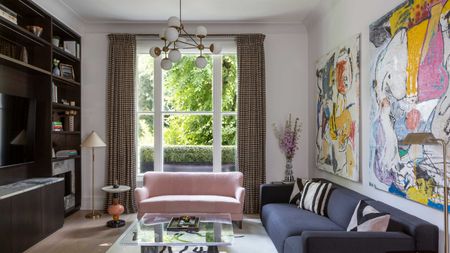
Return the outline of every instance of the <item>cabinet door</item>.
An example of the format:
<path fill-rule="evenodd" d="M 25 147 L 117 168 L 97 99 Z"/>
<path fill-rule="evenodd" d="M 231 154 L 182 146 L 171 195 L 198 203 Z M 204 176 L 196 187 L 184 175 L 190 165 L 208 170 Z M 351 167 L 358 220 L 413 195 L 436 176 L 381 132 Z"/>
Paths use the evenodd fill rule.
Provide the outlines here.
<path fill-rule="evenodd" d="M 43 188 L 43 193 L 42 195 L 43 199 L 42 203 L 43 229 L 44 236 L 48 236 L 63 226 L 64 220 L 64 182 L 59 182 L 54 184 L 48 185 Z"/>
<path fill-rule="evenodd" d="M 22 252 L 24 251 L 42 239 L 42 202 L 41 204 L 42 196 L 42 188 L 30 191 L 11 197 L 12 221 L 12 236 L 13 252 Z"/>
<path fill-rule="evenodd" d="M 10 253 L 12 252 L 12 245 L 11 241 L 12 237 L 11 228 L 12 230 L 11 223 L 11 199 L 9 198 L 5 198 L 7 199 L 0 200 L 0 246 L 1 252 Z"/>

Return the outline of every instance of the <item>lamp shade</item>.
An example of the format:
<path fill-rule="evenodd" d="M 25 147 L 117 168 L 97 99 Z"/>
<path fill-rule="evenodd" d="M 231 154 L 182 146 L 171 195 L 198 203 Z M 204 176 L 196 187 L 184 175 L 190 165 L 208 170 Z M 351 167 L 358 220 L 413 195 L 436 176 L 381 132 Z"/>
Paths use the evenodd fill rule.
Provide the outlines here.
<path fill-rule="evenodd" d="M 404 145 L 412 145 L 431 144 L 438 144 L 438 142 L 437 140 L 432 133 L 409 133 L 405 138 L 405 139 L 399 142 L 399 144 Z"/>
<path fill-rule="evenodd" d="M 84 140 L 81 145 L 81 147 L 105 147 L 106 145 L 104 142 L 98 135 L 95 131 L 92 131 Z"/>

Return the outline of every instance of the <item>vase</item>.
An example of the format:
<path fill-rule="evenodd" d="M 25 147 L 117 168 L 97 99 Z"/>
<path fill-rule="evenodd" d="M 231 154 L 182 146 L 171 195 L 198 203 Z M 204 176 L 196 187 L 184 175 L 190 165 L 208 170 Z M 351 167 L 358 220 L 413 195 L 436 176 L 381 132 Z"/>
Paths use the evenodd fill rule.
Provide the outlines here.
<path fill-rule="evenodd" d="M 294 178 L 292 169 L 293 167 L 292 162 L 292 158 L 286 158 L 285 174 L 285 178 L 284 178 L 283 182 L 294 182 Z"/>

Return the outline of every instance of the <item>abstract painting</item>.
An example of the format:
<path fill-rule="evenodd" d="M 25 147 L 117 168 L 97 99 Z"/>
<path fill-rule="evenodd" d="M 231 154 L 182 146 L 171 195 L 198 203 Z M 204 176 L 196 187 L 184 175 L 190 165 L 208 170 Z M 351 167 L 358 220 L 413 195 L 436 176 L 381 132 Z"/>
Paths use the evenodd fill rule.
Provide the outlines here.
<path fill-rule="evenodd" d="M 443 176 L 442 172 L 443 162 L 442 148 L 438 145 L 413 145 L 407 146 L 398 144 L 408 133 L 423 132 L 431 132 L 438 138 L 448 141 L 450 133 L 450 97 L 449 82 L 450 62 L 450 43 L 449 24 L 450 0 L 408 0 L 391 11 L 370 26 L 370 46 L 372 58 L 370 78 L 372 107 L 371 112 L 370 161 L 369 183 L 374 187 L 437 209 L 443 209 Z"/>
<path fill-rule="evenodd" d="M 360 96 L 359 92 L 360 88 L 360 34 L 353 37 L 346 43 L 332 51 L 320 59 L 316 65 L 317 85 L 317 131 L 316 142 L 317 168 L 354 181 L 359 181 L 360 174 L 359 169 L 359 130 Z"/>

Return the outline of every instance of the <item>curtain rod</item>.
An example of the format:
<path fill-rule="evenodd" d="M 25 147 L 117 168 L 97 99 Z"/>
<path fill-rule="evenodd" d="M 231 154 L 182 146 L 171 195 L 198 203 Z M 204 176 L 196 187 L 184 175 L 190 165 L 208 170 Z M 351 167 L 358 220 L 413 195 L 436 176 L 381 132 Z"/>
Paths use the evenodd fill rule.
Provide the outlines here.
<path fill-rule="evenodd" d="M 207 37 L 236 37 L 242 34 L 208 34 Z M 136 36 L 149 37 L 159 37 L 159 34 L 135 34 Z M 193 35 L 195 34 L 191 34 L 189 35 Z"/>

